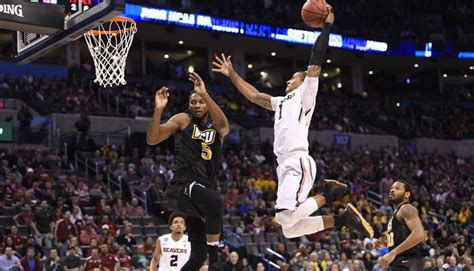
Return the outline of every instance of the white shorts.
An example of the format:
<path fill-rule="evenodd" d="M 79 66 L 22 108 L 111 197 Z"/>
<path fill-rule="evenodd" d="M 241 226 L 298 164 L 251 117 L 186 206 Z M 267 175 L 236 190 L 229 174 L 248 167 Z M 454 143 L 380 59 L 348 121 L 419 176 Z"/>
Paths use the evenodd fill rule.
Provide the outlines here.
<path fill-rule="evenodd" d="M 317 172 L 316 165 L 312 157 L 306 153 L 300 153 L 284 158 L 279 164 L 277 168 L 278 184 L 277 197 L 275 209 L 283 209 L 294 210 L 298 205 L 306 200 L 313 186 Z"/>

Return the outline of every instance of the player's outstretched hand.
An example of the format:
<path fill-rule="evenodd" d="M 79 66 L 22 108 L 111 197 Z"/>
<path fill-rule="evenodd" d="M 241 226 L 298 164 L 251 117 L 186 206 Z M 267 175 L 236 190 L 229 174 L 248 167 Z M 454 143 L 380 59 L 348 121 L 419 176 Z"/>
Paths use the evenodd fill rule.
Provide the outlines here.
<path fill-rule="evenodd" d="M 191 72 L 190 74 L 189 72 L 189 78 L 188 78 L 194 85 L 194 91 L 198 94 L 200 95 L 206 93 L 206 88 L 204 82 L 200 76 L 196 73 L 195 72 Z"/>
<path fill-rule="evenodd" d="M 330 23 L 332 25 L 334 22 L 335 18 L 333 9 L 331 5 L 327 4 L 328 8 L 329 8 L 330 12 L 327 17 L 325 22 L 328 23 Z"/>
<path fill-rule="evenodd" d="M 160 109 L 160 110 L 164 109 L 168 101 L 169 92 L 167 87 L 161 87 L 155 94 L 155 109 Z"/>
<path fill-rule="evenodd" d="M 213 62 L 214 67 L 212 70 L 212 71 L 220 73 L 228 77 L 229 77 L 232 72 L 234 71 L 231 60 L 231 56 L 226 57 L 222 52 L 220 59 L 217 55 L 215 58 L 216 61 Z"/>

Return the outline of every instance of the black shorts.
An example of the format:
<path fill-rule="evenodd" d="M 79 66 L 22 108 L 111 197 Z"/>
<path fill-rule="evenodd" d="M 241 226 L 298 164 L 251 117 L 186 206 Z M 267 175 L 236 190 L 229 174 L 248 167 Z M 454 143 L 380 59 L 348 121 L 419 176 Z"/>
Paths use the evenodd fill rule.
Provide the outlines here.
<path fill-rule="evenodd" d="M 421 256 L 415 257 L 401 256 L 403 257 L 398 257 L 390 264 L 389 269 L 391 271 L 422 271 L 424 267 L 424 261 L 422 257 Z"/>
<path fill-rule="evenodd" d="M 206 242 L 206 232 L 222 232 L 222 216 L 216 224 L 208 222 L 206 228 L 206 214 L 208 214 L 207 210 L 215 206 L 209 206 L 208 199 L 211 198 L 219 197 L 218 192 L 213 189 L 209 189 L 197 181 L 194 189 L 193 187 L 192 199 L 190 198 L 188 190 L 190 184 L 194 182 L 194 181 L 187 179 L 179 178 L 179 180 L 174 180 L 173 184 L 168 187 L 166 194 L 171 204 L 174 202 L 174 209 L 187 215 L 187 221 L 186 225 L 188 234 L 189 241 L 201 241 Z"/>

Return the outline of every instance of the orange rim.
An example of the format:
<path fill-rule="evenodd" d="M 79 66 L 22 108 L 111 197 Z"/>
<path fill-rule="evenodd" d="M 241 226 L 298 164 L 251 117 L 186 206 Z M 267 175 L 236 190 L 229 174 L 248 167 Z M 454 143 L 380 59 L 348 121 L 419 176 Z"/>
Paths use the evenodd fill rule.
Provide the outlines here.
<path fill-rule="evenodd" d="M 87 33 L 91 35 L 97 36 L 98 35 L 107 35 L 125 33 L 123 32 L 131 31 L 136 26 L 136 22 L 132 19 L 131 19 L 127 17 L 117 16 L 113 18 L 108 22 L 128 22 L 132 25 L 130 27 L 123 29 L 117 30 L 113 30 L 105 31 L 97 30 L 93 29 L 88 31 Z"/>

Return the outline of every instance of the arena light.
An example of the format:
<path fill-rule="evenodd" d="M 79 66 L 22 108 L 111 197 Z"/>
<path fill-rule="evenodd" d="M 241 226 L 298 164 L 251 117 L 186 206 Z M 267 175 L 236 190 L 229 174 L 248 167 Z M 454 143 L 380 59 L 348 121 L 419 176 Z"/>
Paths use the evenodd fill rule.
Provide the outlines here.
<path fill-rule="evenodd" d="M 188 68 L 188 72 L 191 73 L 193 73 L 195 71 L 193 66 L 189 66 Z"/>
<path fill-rule="evenodd" d="M 254 68 L 253 67 L 253 65 L 252 64 L 248 64 L 247 68 L 248 67 L 250 69 Z"/>
<path fill-rule="evenodd" d="M 179 39 L 178 44 L 182 45 L 183 43 L 184 45 L 184 41 L 180 40 Z"/>
<path fill-rule="evenodd" d="M 324 77 L 328 77 L 328 73 L 324 73 L 323 76 Z"/>
<path fill-rule="evenodd" d="M 367 73 L 370 75 L 373 75 L 374 72 L 371 70 Z"/>
<path fill-rule="evenodd" d="M 327 59 L 326 62 L 326 63 L 330 64 L 332 62 L 331 59 Z"/>
<path fill-rule="evenodd" d="M 470 70 L 474 70 L 474 66 L 470 66 L 469 68 Z"/>
<path fill-rule="evenodd" d="M 469 76 L 466 74 L 464 74 L 464 78 L 467 78 Z"/>
<path fill-rule="evenodd" d="M 414 64 L 414 67 L 417 68 L 419 67 L 419 64 L 415 63 L 417 64 Z"/>
<path fill-rule="evenodd" d="M 271 52 L 271 56 L 275 57 L 277 54 L 276 52 Z"/>
<path fill-rule="evenodd" d="M 396 105 L 396 107 L 400 107 L 400 102 L 397 102 Z"/>
<path fill-rule="evenodd" d="M 168 59 L 170 56 L 167 54 L 166 53 L 163 57 L 166 59 Z"/>
<path fill-rule="evenodd" d="M 449 76 L 447 74 L 443 74 L 443 77 L 446 78 Z"/>
<path fill-rule="evenodd" d="M 474 52 L 459 52 L 458 54 L 458 58 L 467 58 L 471 59 L 474 58 Z"/>
<path fill-rule="evenodd" d="M 342 83 L 338 83 L 337 86 L 339 89 L 342 88 Z"/>

